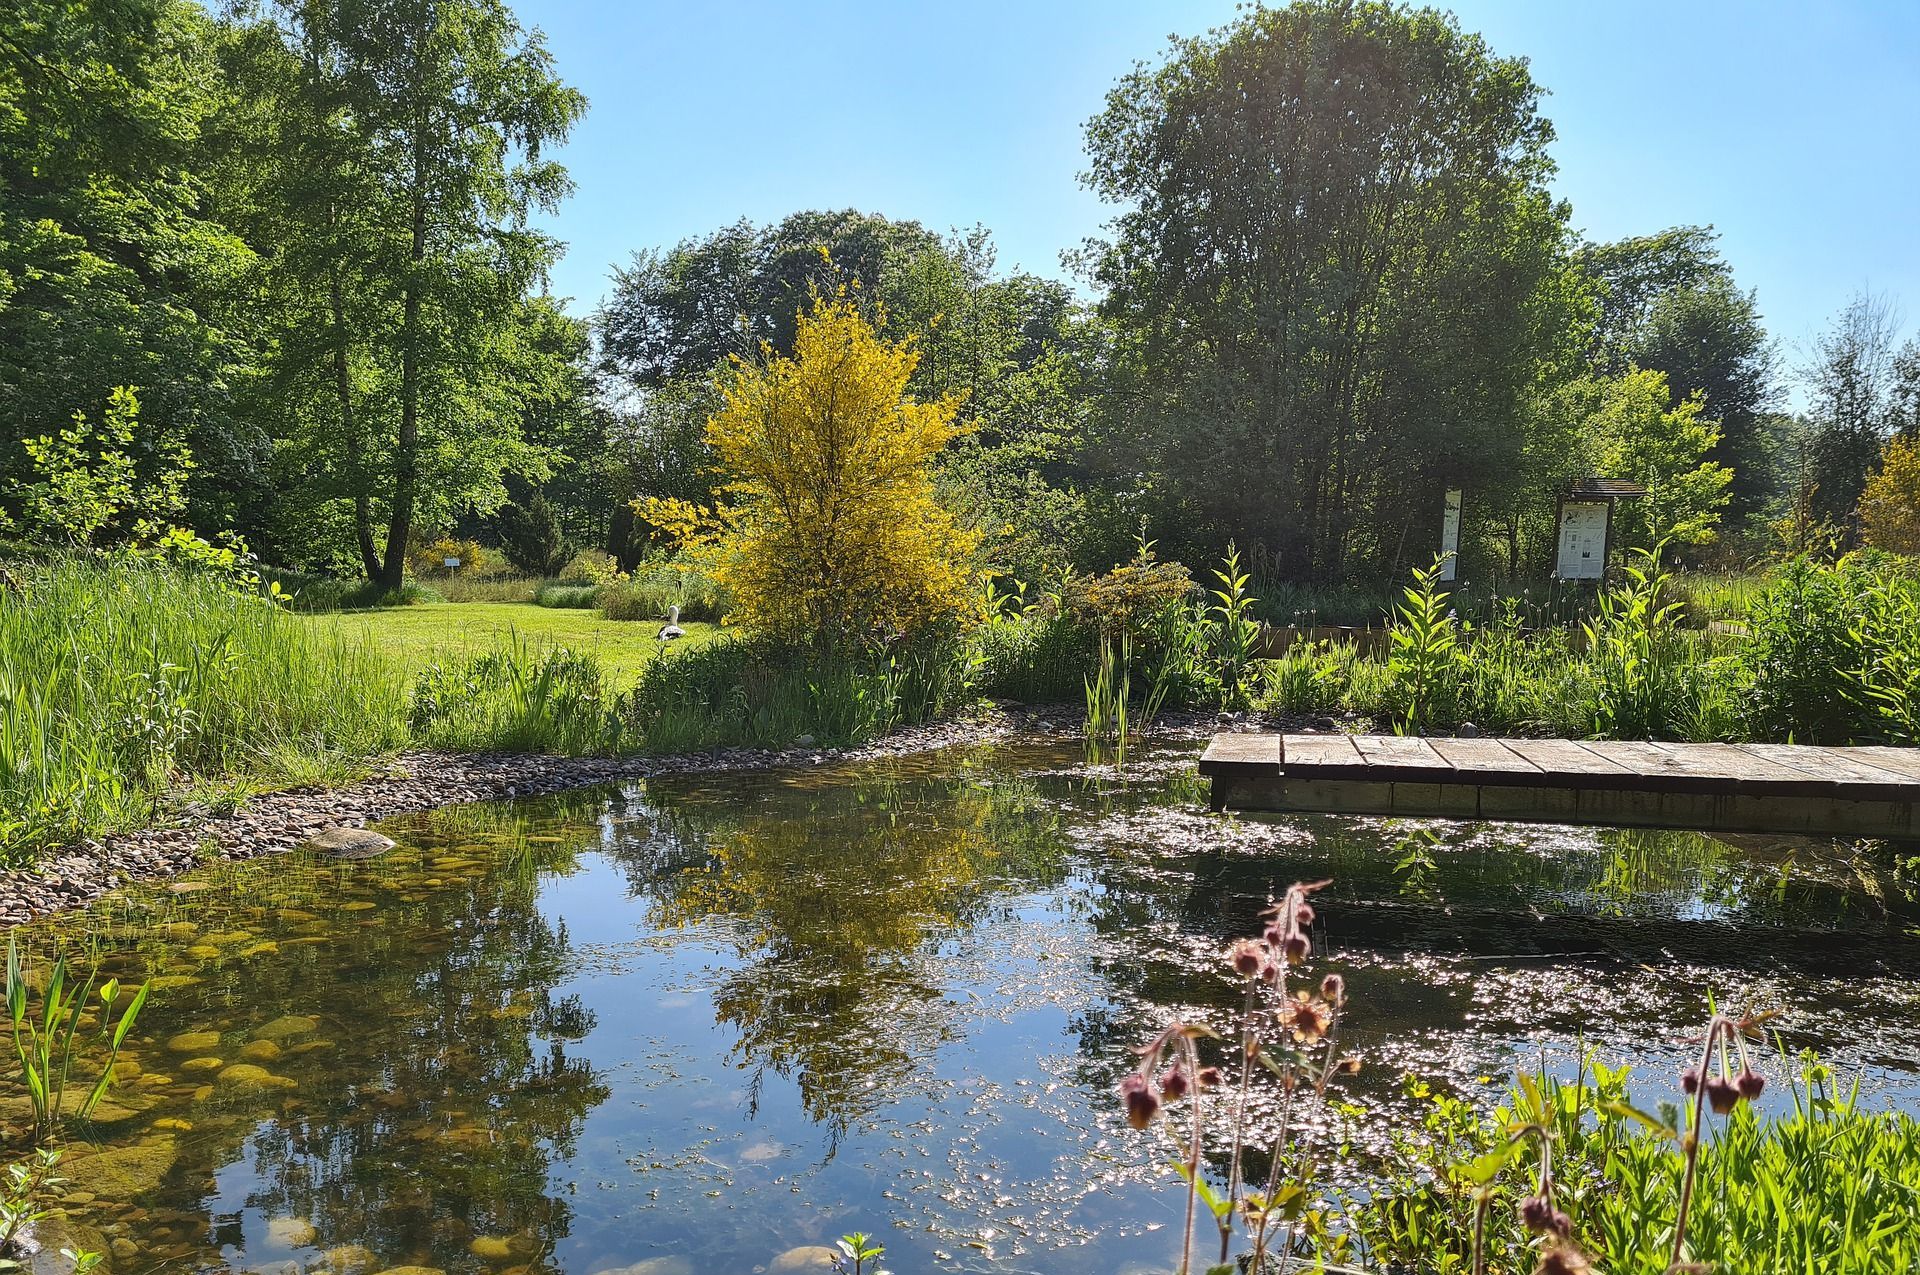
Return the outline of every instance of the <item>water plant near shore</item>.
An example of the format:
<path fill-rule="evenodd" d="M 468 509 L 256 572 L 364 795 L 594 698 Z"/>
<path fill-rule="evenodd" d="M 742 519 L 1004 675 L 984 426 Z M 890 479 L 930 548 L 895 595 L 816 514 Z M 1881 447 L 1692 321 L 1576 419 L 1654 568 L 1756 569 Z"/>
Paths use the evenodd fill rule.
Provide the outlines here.
<path fill-rule="evenodd" d="M 124 987 L 115 978 L 97 986 L 97 974 L 91 971 L 76 987 L 65 953 L 56 957 L 47 975 L 38 1014 L 29 1013 L 33 991 L 16 939 L 9 937 L 4 991 L 19 1079 L 26 1090 L 32 1114 L 31 1140 L 38 1145 L 55 1137 L 68 1117 L 85 1120 L 95 1111 L 110 1086 L 119 1052 L 147 999 L 150 984 L 142 984 L 114 1017 Z M 81 1051 L 91 1046 L 105 1055 L 93 1061 L 99 1074 L 75 1103 L 68 1103 L 68 1087 Z M 92 1014 L 96 1028 L 86 1036 L 78 1036 L 82 1018 Z"/>

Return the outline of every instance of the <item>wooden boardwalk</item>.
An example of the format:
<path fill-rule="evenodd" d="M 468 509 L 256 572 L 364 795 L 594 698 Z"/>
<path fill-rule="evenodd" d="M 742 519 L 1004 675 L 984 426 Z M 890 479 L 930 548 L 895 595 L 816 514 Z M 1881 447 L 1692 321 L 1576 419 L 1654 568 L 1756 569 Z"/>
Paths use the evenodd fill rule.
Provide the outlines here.
<path fill-rule="evenodd" d="M 1214 736 L 1200 762 L 1200 772 L 1211 779 L 1214 809 L 1296 811 L 1844 835 L 1920 840 L 1920 748 L 1708 744 L 1290 734 L 1229 734 Z"/>

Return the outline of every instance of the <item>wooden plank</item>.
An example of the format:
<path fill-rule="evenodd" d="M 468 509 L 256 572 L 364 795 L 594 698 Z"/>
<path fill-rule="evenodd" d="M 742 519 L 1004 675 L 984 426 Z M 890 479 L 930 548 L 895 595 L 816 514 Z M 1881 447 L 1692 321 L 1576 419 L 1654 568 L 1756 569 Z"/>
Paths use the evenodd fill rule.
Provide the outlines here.
<path fill-rule="evenodd" d="M 1434 750 L 1453 767 L 1461 782 L 1477 780 L 1482 776 L 1498 776 L 1510 781 L 1537 782 L 1545 773 L 1536 765 L 1512 750 L 1504 740 L 1486 738 L 1462 739 L 1452 738 L 1436 738 L 1428 741 Z"/>
<path fill-rule="evenodd" d="M 1920 749 L 1870 748 L 1836 749 L 1792 746 L 1549 740 L 1465 740 L 1333 735 L 1217 736 L 1201 765 L 1212 776 L 1216 808 L 1313 810 L 1357 814 L 1424 814 L 1449 817 L 1894 837 L 1920 836 Z"/>
<path fill-rule="evenodd" d="M 1405 736 L 1354 736 L 1352 742 L 1368 766 L 1369 776 L 1408 782 L 1438 782 L 1451 775 L 1452 767 L 1424 738 Z"/>
<path fill-rule="evenodd" d="M 1866 746 L 1841 749 L 1829 749 L 1825 751 L 1844 754 L 1879 768 L 1894 771 L 1920 783 L 1920 748 L 1883 746 Z"/>
<path fill-rule="evenodd" d="M 1366 764 L 1353 743 L 1353 737 L 1343 734 L 1315 735 L 1290 734 L 1283 737 L 1281 743 L 1281 769 L 1283 773 L 1312 777 L 1324 771 L 1333 777 L 1350 774 L 1356 777 L 1364 772 Z"/>
<path fill-rule="evenodd" d="M 1874 765 L 1853 754 L 1857 751 L 1797 745 L 1763 744 L 1744 744 L 1733 747 L 1826 782 L 1836 795 L 1883 800 L 1898 800 L 1913 790 L 1915 780 L 1896 771 Z"/>
<path fill-rule="evenodd" d="M 1503 743 L 1513 752 L 1548 774 L 1589 779 L 1610 776 L 1629 776 L 1633 773 L 1628 767 L 1596 755 L 1573 741 L 1558 739 L 1502 739 Z"/>
<path fill-rule="evenodd" d="M 1216 734 L 1210 741 L 1199 763 L 1199 770 L 1202 775 L 1265 776 L 1278 774 L 1280 769 L 1280 735 L 1268 733 Z"/>

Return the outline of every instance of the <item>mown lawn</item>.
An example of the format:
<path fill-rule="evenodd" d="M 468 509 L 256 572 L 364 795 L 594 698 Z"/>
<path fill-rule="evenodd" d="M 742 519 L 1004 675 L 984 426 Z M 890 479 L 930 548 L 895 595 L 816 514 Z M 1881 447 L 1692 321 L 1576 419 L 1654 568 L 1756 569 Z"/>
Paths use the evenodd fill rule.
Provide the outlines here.
<path fill-rule="evenodd" d="M 532 644 L 565 647 L 597 656 L 615 689 L 624 689 L 664 646 L 655 637 L 661 621 L 613 621 L 594 610 L 548 608 L 526 603 L 498 602 L 436 603 L 432 604 L 310 616 L 307 622 L 354 637 L 368 635 L 382 652 L 411 673 L 437 661 L 446 662 L 486 651 L 516 634 Z M 672 646 L 710 642 L 719 632 L 718 625 L 683 622 L 686 635 Z"/>

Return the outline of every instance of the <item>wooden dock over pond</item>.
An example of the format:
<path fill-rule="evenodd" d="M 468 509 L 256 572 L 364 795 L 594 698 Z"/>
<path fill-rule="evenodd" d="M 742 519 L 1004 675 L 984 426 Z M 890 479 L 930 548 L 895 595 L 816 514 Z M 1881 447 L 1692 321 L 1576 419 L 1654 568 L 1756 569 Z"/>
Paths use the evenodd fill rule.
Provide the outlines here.
<path fill-rule="evenodd" d="M 1659 827 L 1920 839 L 1920 748 L 1702 744 L 1525 739 L 1437 738 L 1327 734 L 1227 734 L 1214 736 L 1200 761 L 1200 772 L 1211 779 L 1213 808 Z"/>

